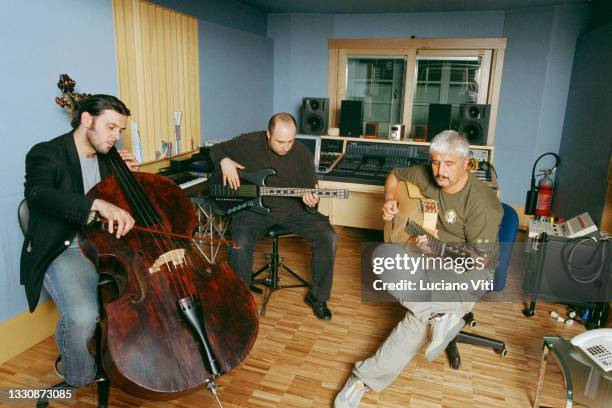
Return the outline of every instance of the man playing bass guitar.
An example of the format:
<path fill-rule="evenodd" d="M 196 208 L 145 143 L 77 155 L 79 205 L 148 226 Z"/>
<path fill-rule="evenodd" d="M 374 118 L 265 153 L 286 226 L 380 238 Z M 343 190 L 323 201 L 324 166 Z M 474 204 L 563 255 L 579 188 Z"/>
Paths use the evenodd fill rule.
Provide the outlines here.
<path fill-rule="evenodd" d="M 487 259 L 480 262 L 483 267 L 470 270 L 454 267 L 420 268 L 409 273 L 399 268 L 383 272 L 381 278 L 387 283 L 397 283 L 407 278 L 417 287 L 424 286 L 425 290 L 388 290 L 408 311 L 374 355 L 355 364 L 352 375 L 334 400 L 334 408 L 356 408 L 367 390 L 381 391 L 393 382 L 411 360 L 427 342 L 428 325 L 432 326 L 431 341 L 425 351 L 426 358 L 431 362 L 443 351 L 464 325 L 463 315 L 473 308 L 474 302 L 484 291 L 470 291 L 444 290 L 443 283 L 465 284 L 469 281 L 490 281 L 495 270 L 498 232 L 502 217 L 502 207 L 495 193 L 486 185 L 466 170 L 469 148 L 466 138 L 455 131 L 449 130 L 436 135 L 430 146 L 431 166 L 419 165 L 408 168 L 397 168 L 389 174 L 385 186 L 385 203 L 382 210 L 384 220 L 390 222 L 399 214 L 396 193 L 401 183 L 409 182 L 417 187 L 425 198 L 436 200 L 439 206 L 437 221 L 438 227 L 430 236 L 420 235 L 414 240 L 417 248 L 405 250 L 398 245 L 385 244 L 378 247 L 373 256 L 384 255 L 388 258 L 405 255 L 419 261 L 440 259 L 439 243 L 466 243 L 470 246 L 462 256 L 471 259 L 480 254 Z M 427 289 L 433 286 L 443 289 Z"/>
<path fill-rule="evenodd" d="M 336 248 L 336 235 L 327 218 L 317 211 L 319 196 L 308 192 L 300 199 L 281 197 L 264 197 L 265 205 L 271 209 L 270 214 L 264 215 L 248 211 L 239 212 L 233 216 L 231 227 L 232 238 L 240 248 L 229 250 L 228 259 L 230 265 L 246 284 L 250 284 L 253 264 L 253 252 L 257 242 L 271 226 L 278 225 L 312 242 L 312 251 L 311 288 L 304 300 L 313 310 L 316 317 L 322 320 L 329 320 L 333 316 L 326 303 L 330 297 Z M 278 113 L 270 118 L 267 131 L 244 134 L 231 140 L 213 145 L 210 151 L 211 158 L 215 164 L 220 166 L 223 176 L 223 183 L 236 189 L 240 186 L 239 169 L 251 172 L 266 168 L 276 169 L 277 174 L 268 178 L 268 185 L 275 187 L 293 187 L 314 188 L 317 182 L 313 158 L 309 151 L 300 143 L 295 143 L 297 129 L 295 119 L 289 113 Z"/>
<path fill-rule="evenodd" d="M 63 376 L 69 386 L 84 386 L 94 380 L 96 369 L 94 358 L 88 350 L 88 342 L 93 337 L 99 312 L 97 286 L 99 277 L 95 266 L 84 255 L 79 247 L 77 234 L 81 226 L 86 224 L 93 212 L 97 212 L 108 221 L 109 232 L 119 238 L 128 233 L 136 223 L 128 212 L 104 200 L 87 198 L 84 194 L 100 181 L 111 174 L 106 162 L 97 159 L 108 152 L 120 138 L 121 132 L 125 129 L 130 112 L 122 102 L 113 96 L 99 94 L 90 96 L 80 102 L 77 113 L 72 122 L 73 130 L 52 140 L 36 144 L 28 153 L 26 159 L 25 195 L 30 211 L 28 227 L 21 254 L 21 283 L 25 286 L 30 312 L 35 310 L 43 285 L 53 300 L 60 313 L 56 334 L 56 342 L 62 358 Z M 128 151 L 120 151 L 121 157 L 134 172 L 139 165 Z"/>

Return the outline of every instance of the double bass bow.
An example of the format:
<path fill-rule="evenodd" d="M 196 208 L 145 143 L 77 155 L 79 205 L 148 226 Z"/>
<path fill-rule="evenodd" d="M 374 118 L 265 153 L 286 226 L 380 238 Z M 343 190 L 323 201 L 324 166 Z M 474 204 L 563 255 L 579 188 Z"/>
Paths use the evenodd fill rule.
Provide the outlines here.
<path fill-rule="evenodd" d="M 101 320 L 102 336 L 101 358 L 103 367 L 112 383 L 117 384 L 128 393 L 148 399 L 172 399 L 197 391 L 203 384 L 212 394 L 220 407 L 215 379 L 238 365 L 250 352 L 259 330 L 256 304 L 248 288 L 225 262 L 218 264 L 208 262 L 192 240 L 183 239 L 191 236 L 197 224 L 192 202 L 177 185 L 162 176 L 145 173 L 132 173 L 114 147 L 102 158 L 114 174 L 95 186 L 86 196 L 108 201 L 130 212 L 138 225 L 120 240 L 95 225 L 84 227 L 80 244 L 83 252 L 97 266 L 98 272 L 111 277 L 115 287 L 112 295 L 103 295 Z"/>

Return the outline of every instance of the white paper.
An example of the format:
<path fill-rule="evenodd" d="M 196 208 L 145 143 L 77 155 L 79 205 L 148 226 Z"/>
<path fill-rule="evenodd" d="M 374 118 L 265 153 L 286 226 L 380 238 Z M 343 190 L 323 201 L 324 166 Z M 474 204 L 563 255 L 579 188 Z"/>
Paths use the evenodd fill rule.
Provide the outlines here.
<path fill-rule="evenodd" d="M 136 122 L 130 121 L 131 136 L 132 144 L 132 153 L 138 163 L 142 163 L 143 161 L 142 146 Z"/>

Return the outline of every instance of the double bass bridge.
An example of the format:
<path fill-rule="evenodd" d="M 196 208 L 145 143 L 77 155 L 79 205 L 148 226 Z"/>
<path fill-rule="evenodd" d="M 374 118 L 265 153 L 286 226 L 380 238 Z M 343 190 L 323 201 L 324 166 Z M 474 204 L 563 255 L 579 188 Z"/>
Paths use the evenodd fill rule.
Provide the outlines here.
<path fill-rule="evenodd" d="M 185 256 L 186 250 L 183 248 L 177 248 L 179 249 L 174 249 L 160 255 L 150 267 L 149 269 L 149 273 L 152 274 L 160 272 L 162 266 L 167 264 L 170 269 L 171 265 L 175 268 L 181 267 L 186 264 L 186 260 Z"/>

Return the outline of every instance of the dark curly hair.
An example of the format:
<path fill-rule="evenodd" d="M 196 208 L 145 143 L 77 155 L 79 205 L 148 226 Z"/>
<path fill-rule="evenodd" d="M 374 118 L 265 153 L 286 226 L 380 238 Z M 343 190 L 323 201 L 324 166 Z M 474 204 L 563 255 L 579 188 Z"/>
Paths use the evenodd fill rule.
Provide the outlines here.
<path fill-rule="evenodd" d="M 114 96 L 102 94 L 94 94 L 77 102 L 76 111 L 76 116 L 72 119 L 71 124 L 72 128 L 75 129 L 80 125 L 82 113 L 87 112 L 95 117 L 100 115 L 105 110 L 112 110 L 126 116 L 130 116 L 130 112 L 123 102 Z"/>

